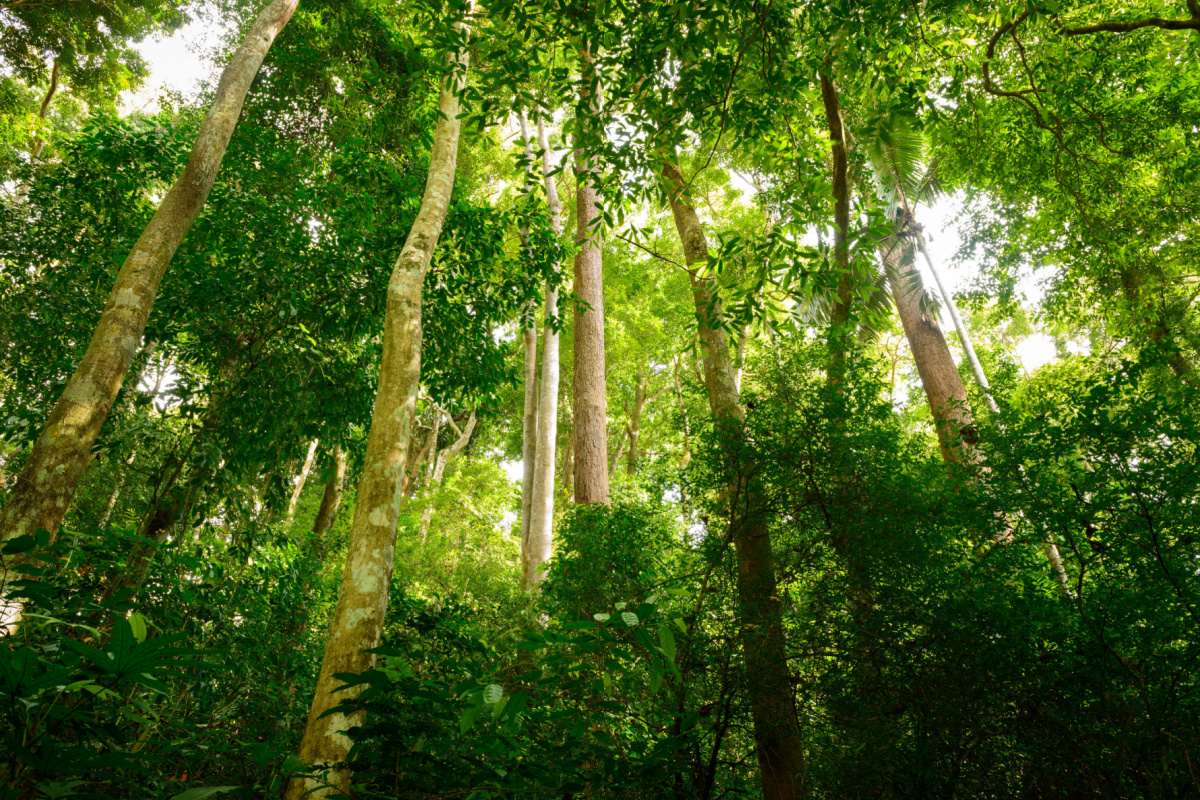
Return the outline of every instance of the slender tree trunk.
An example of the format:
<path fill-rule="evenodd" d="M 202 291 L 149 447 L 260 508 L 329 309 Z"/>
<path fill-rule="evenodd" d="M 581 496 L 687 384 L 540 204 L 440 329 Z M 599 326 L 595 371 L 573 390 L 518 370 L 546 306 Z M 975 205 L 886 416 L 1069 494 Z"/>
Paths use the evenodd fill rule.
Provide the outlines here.
<path fill-rule="evenodd" d="M 286 523 L 289 527 L 293 520 L 298 502 L 305 486 L 313 465 L 319 443 L 319 439 L 314 439 L 309 448 L 306 458 L 298 475 L 292 492 L 289 499 L 286 515 Z"/>
<path fill-rule="evenodd" d="M 341 447 L 336 447 L 333 454 L 333 471 L 326 485 L 318 511 L 313 524 L 311 539 L 314 550 L 320 561 L 324 559 L 326 548 L 326 538 L 336 519 L 340 506 L 346 474 L 346 456 Z"/>
<path fill-rule="evenodd" d="M 851 301 L 851 283 L 848 238 L 850 215 L 848 172 L 848 155 L 838 95 L 832 80 L 823 72 L 820 76 L 822 98 L 831 142 L 832 168 L 832 185 L 835 204 L 834 220 L 836 228 L 834 253 L 836 265 L 841 274 L 831 314 L 834 360 L 831 381 L 839 381 L 846 343 L 850 335 L 847 326 L 849 321 Z"/>
<path fill-rule="evenodd" d="M 55 406 L 0 517 L 0 535 L 5 540 L 44 529 L 54 536 L 70 503 L 89 454 L 138 349 L 159 284 L 175 252 L 201 210 L 212 187 L 249 88 L 271 43 L 293 14 L 299 0 L 275 0 L 256 17 L 243 42 L 223 72 L 214 100 L 200 129 L 186 168 L 164 199 L 121 268 L 87 351 Z M 6 566 L 11 570 L 18 560 L 11 558 Z"/>
<path fill-rule="evenodd" d="M 538 402 L 537 435 L 528 537 L 522 555 L 522 589 L 529 590 L 543 579 L 545 563 L 551 556 L 555 497 L 555 471 L 560 369 L 558 293 L 553 283 L 547 283 L 540 388 Z M 542 118 L 539 114 L 538 124 L 539 146 L 542 152 L 544 182 L 550 228 L 557 238 L 562 236 L 562 207 L 551 171 L 549 147 Z"/>
<path fill-rule="evenodd" d="M 946 290 L 939 272 L 929 254 L 923 233 L 914 225 L 916 243 L 934 278 L 940 293 L 946 304 L 973 374 L 988 407 L 994 413 L 1000 413 L 990 390 L 990 386 L 974 349 L 972 341 L 960 316 L 952 295 Z"/>
<path fill-rule="evenodd" d="M 580 108 L 587 111 L 585 118 L 579 121 L 585 130 L 576 135 L 577 215 L 576 243 L 579 247 L 574 263 L 574 290 L 578 299 L 574 311 L 574 358 L 573 371 L 574 393 L 573 425 L 574 447 L 574 501 L 580 504 L 607 503 L 609 496 L 607 460 L 607 418 L 602 249 L 596 188 L 592 175 L 596 163 L 585 154 L 585 147 L 594 135 L 599 115 L 596 83 L 590 53 L 581 53 L 585 76 L 591 87 L 581 91 Z"/>
<path fill-rule="evenodd" d="M 44 122 L 47 117 L 50 105 L 57 92 L 59 83 L 60 65 L 59 61 L 56 57 L 53 65 L 50 84 L 39 109 L 38 119 Z M 31 160 L 37 160 L 41 155 L 46 141 L 39 132 L 35 139 L 31 154 Z"/>
<path fill-rule="evenodd" d="M 894 276 L 888 282 L 921 379 L 933 418 L 943 458 L 949 463 L 964 463 L 973 460 L 974 423 L 964 386 L 938 322 L 922 314 L 920 305 L 925 293 L 915 282 L 915 275 L 911 271 L 905 276 Z M 903 256 L 903 249 L 909 245 L 904 239 L 892 239 L 885 257 L 890 265 L 889 271 L 894 273 Z"/>
<path fill-rule="evenodd" d="M 524 306 L 522 313 L 522 336 L 524 351 L 524 388 L 522 468 L 521 544 L 523 554 L 527 548 L 532 512 L 532 502 L 537 440 L 538 405 L 536 305 L 531 301 Z M 533 149 L 526 116 L 522 109 L 519 118 L 526 162 L 526 180 L 525 193 L 527 197 L 532 194 Z M 522 245 L 528 251 L 528 230 L 523 228 L 521 232 Z"/>
<path fill-rule="evenodd" d="M 437 436 L 440 431 L 440 410 L 435 409 L 434 413 L 436 420 L 420 451 L 412 458 L 406 470 L 402 491 L 403 497 L 411 498 L 418 480 L 421 467 L 425 465 L 430 456 L 435 445 Z"/>
<path fill-rule="evenodd" d="M 340 690 L 339 673 L 360 673 L 375 666 L 375 656 L 364 652 L 380 644 L 394 563 L 395 540 L 409 437 L 412 431 L 420 374 L 422 337 L 421 304 L 424 279 L 444 224 L 455 179 L 461 108 L 459 97 L 467 71 L 466 24 L 457 23 L 465 46 L 448 58 L 452 73 L 443 81 L 425 191 L 419 210 L 388 284 L 380 376 L 339 595 L 310 712 L 298 755 L 307 764 L 330 765 L 345 761 L 351 744 L 344 731 L 363 722 L 363 714 L 325 713 L 357 695 L 359 689 Z M 326 798 L 349 791 L 350 770 L 332 767 L 322 779 L 292 779 L 285 796 L 290 800 Z"/>
<path fill-rule="evenodd" d="M 443 481 L 445 468 L 452 459 L 468 444 L 476 424 L 476 417 L 473 410 L 464 428 L 460 430 L 448 416 L 448 420 L 460 437 L 438 456 L 434 470 L 425 492 L 427 496 L 432 496 Z M 423 544 L 426 540 L 428 530 L 432 517 L 432 501 L 426 505 L 422 515 L 419 531 L 419 539 Z"/>
<path fill-rule="evenodd" d="M 781 602 L 777 594 L 767 512 L 753 465 L 747 463 L 743 434 L 744 413 L 738 398 L 726 334 L 721 326 L 720 310 L 698 270 L 708 263 L 709 253 L 703 228 L 697 214 L 683 193 L 686 183 L 675 164 L 665 164 L 663 170 L 671 196 L 672 211 L 691 276 L 693 298 L 703 350 L 704 376 L 711 410 L 716 421 L 722 447 L 734 467 L 730 472 L 738 476 L 729 488 L 731 537 L 734 543 L 738 565 L 739 614 L 744 633 L 743 647 L 764 800 L 795 800 L 806 794 L 804 755 L 783 631 Z"/>
<path fill-rule="evenodd" d="M 574 498 L 574 436 L 572 435 L 567 439 L 563 462 L 563 485 L 565 494 L 568 502 L 573 502 Z"/>

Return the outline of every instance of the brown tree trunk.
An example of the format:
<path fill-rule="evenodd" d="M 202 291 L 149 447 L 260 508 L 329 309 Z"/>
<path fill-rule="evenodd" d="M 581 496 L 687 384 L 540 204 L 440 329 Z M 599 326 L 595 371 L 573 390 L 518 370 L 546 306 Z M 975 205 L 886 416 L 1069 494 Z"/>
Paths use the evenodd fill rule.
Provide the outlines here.
<path fill-rule="evenodd" d="M 47 117 L 50 105 L 57 92 L 60 69 L 60 61 L 56 58 L 53 65 L 50 84 L 39 109 L 38 119 L 44 122 Z M 39 133 L 35 139 L 31 154 L 31 160 L 39 159 L 45 144 L 45 140 Z"/>
<path fill-rule="evenodd" d="M 747 463 L 743 435 L 744 413 L 738 398 L 727 339 L 720 320 L 720 310 L 699 270 L 708 263 L 709 252 L 702 224 L 683 192 L 686 184 L 676 165 L 667 163 L 662 170 L 671 196 L 672 211 L 691 276 L 693 297 L 703 350 L 704 379 L 723 450 L 732 463 L 731 473 L 738 476 L 728 488 L 731 500 L 730 525 L 738 563 L 739 614 L 744 633 L 743 647 L 764 800 L 795 800 L 806 794 L 804 755 L 783 631 L 781 601 L 777 595 L 767 511 L 752 464 Z"/>
<path fill-rule="evenodd" d="M 334 461 L 332 474 L 326 485 L 318 511 L 314 521 L 311 536 L 313 547 L 319 559 L 323 560 L 326 548 L 325 540 L 335 521 L 340 507 L 346 473 L 346 456 L 341 447 L 336 447 L 333 456 Z"/>
<path fill-rule="evenodd" d="M 577 211 L 576 243 L 580 246 L 574 262 L 574 290 L 578 299 L 574 311 L 574 362 L 573 366 L 574 398 L 573 419 L 574 455 L 574 501 L 579 504 L 607 503 L 609 499 L 605 344 L 604 325 L 602 242 L 598 227 L 599 215 L 596 190 L 592 175 L 595 164 L 585 154 L 581 142 L 588 137 L 576 135 Z M 586 126 L 594 126 L 598 117 L 598 105 L 596 95 L 583 90 L 580 104 L 591 111 L 589 117 L 579 121 Z M 585 51 L 582 55 L 586 77 L 592 77 L 592 59 Z"/>
<path fill-rule="evenodd" d="M 406 456 L 414 417 L 420 374 L 422 338 L 421 305 L 424 279 L 444 224 L 455 179 L 461 108 L 459 94 L 464 83 L 468 57 L 465 48 L 449 56 L 452 74 L 443 81 L 425 191 L 419 210 L 388 284 L 380 377 L 360 480 L 344 571 L 314 697 L 299 751 L 299 758 L 308 764 L 331 765 L 345 761 L 351 744 L 344 731 L 363 722 L 363 714 L 325 713 L 357 695 L 359 689 L 342 690 L 338 673 L 360 673 L 374 667 L 375 656 L 366 652 L 381 642 L 394 562 L 395 542 Z M 319 778 L 292 779 L 286 792 L 288 800 L 327 798 L 350 790 L 350 770 L 331 767 Z"/>
<path fill-rule="evenodd" d="M 229 140 L 241 112 L 245 96 L 271 43 L 293 14 L 299 0 L 275 0 L 258 15 L 224 71 L 184 171 L 167 194 L 121 268 L 87 351 L 51 414 L 0 517 L 0 537 L 7 540 L 45 528 L 54 537 L 68 507 L 91 450 L 138 349 L 159 284 L 175 252 L 201 210 L 214 183 Z M 9 559 L 6 565 L 10 571 L 18 559 Z"/>
<path fill-rule="evenodd" d="M 1122 290 L 1133 313 L 1144 327 L 1149 339 L 1167 352 L 1168 365 L 1179 380 L 1191 384 L 1194 380 L 1193 367 L 1191 362 L 1179 348 L 1175 336 L 1160 310 L 1156 312 L 1149 304 L 1145 296 L 1145 288 L 1146 278 L 1143 270 L 1137 265 L 1123 267 L 1120 272 Z"/>
<path fill-rule="evenodd" d="M 831 144 L 832 166 L 832 186 L 835 205 L 834 219 L 836 228 L 834 254 L 836 266 L 841 273 L 831 315 L 834 352 L 834 368 L 830 380 L 839 381 L 845 345 L 851 334 L 847 327 L 849 321 L 851 300 L 851 284 L 848 236 L 850 217 L 848 174 L 848 155 L 838 95 L 832 80 L 823 72 L 820 76 L 821 90 Z"/>
<path fill-rule="evenodd" d="M 544 578 L 544 564 L 551 556 L 555 496 L 554 475 L 556 459 L 557 419 L 560 375 L 559 334 L 556 328 L 560 323 L 557 290 L 548 282 L 546 289 L 540 392 L 538 402 L 537 434 L 530 515 L 530 526 L 522 555 L 522 589 L 529 590 Z M 556 237 L 562 237 L 561 217 L 562 207 L 551 171 L 549 148 L 543 122 L 539 114 L 538 124 L 539 146 L 542 152 L 543 169 L 549 224 Z"/>
<path fill-rule="evenodd" d="M 526 552 L 532 515 L 533 488 L 537 441 L 538 406 L 537 351 L 536 305 L 530 300 L 523 309 L 521 318 L 524 355 L 524 401 L 522 425 L 523 446 L 522 450 L 521 539 L 522 553 Z M 524 141 L 524 153 L 526 161 L 526 179 L 525 192 L 526 196 L 532 195 L 533 148 L 526 116 L 522 109 L 519 118 L 521 134 Z M 528 230 L 523 228 L 521 234 L 523 248 L 529 250 Z"/>
<path fill-rule="evenodd" d="M 914 270 L 903 276 L 893 275 L 889 281 L 892 294 L 921 379 L 933 418 L 943 458 L 949 463 L 964 463 L 973 460 L 974 422 L 965 389 L 938 321 L 923 314 L 919 306 L 926 294 L 916 282 Z M 906 238 L 891 241 L 885 257 L 890 271 L 894 273 L 908 245 Z"/>

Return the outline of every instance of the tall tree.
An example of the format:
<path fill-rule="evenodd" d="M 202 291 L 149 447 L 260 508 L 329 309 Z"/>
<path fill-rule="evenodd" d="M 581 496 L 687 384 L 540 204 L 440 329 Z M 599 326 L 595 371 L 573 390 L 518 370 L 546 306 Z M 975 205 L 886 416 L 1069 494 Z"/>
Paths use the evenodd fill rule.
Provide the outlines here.
<path fill-rule="evenodd" d="M 543 578 L 545 564 L 551 555 L 555 497 L 555 471 L 560 372 L 559 330 L 561 323 L 558 307 L 558 293 L 555 281 L 549 281 L 546 286 L 543 331 L 542 367 L 536 426 L 537 432 L 530 512 L 530 525 L 522 553 L 522 588 L 528 590 Z M 538 132 L 550 229 L 557 240 L 562 234 L 562 208 L 550 160 L 550 152 L 543 119 L 539 113 Z"/>
<path fill-rule="evenodd" d="M 456 40 L 448 58 L 448 74 L 443 78 L 426 185 L 419 212 L 397 260 L 388 286 L 380 378 L 369 432 L 344 571 L 314 697 L 299 750 L 299 757 L 308 764 L 331 765 L 344 762 L 351 744 L 344 731 L 362 722 L 362 713 L 347 715 L 332 709 L 361 692 L 361 687 L 342 690 L 339 674 L 361 672 L 374 667 L 375 655 L 366 652 L 380 643 L 391 582 L 398 517 L 421 370 L 422 338 L 421 304 L 425 276 L 444 225 L 455 180 L 460 128 L 461 100 L 468 64 L 466 20 L 453 25 Z M 295 778 L 288 785 L 287 799 L 330 797 L 348 791 L 351 775 L 346 768 L 331 768 L 320 778 Z M 471 7 L 468 2 L 464 13 L 469 16 Z"/>
<path fill-rule="evenodd" d="M 252 22 L 243 41 L 224 70 L 212 104 L 202 124 L 185 169 L 165 197 L 124 263 L 84 356 L 51 413 L 0 516 L 0 535 L 5 541 L 44 529 L 53 537 L 60 526 L 97 437 L 138 349 L 160 282 L 174 254 L 203 207 L 214 182 L 249 89 L 272 42 L 294 13 L 298 0 L 273 0 Z M 17 564 L 10 558 L 9 570 Z"/>
<path fill-rule="evenodd" d="M 576 209 L 576 243 L 579 248 L 574 260 L 574 292 L 577 298 L 574 313 L 573 409 L 574 501 L 579 504 L 608 503 L 609 496 L 607 425 L 606 370 L 604 335 L 603 246 L 600 230 L 600 214 L 594 174 L 598 162 L 588 154 L 593 148 L 593 140 L 604 134 L 599 119 L 599 80 L 591 51 L 585 48 L 580 52 L 581 73 L 575 137 L 575 153 L 577 184 Z"/>
<path fill-rule="evenodd" d="M 708 244 L 701 221 L 686 195 L 687 184 L 675 163 L 665 163 L 662 169 L 674 219 L 690 274 L 699 335 L 703 349 L 703 378 L 725 457 L 736 466 L 730 472 L 738 476 L 727 492 L 731 501 L 729 534 L 737 555 L 739 616 L 744 633 L 742 642 L 753 715 L 760 775 L 764 800 L 794 800 L 806 794 L 803 746 L 786 650 L 781 603 L 778 596 L 769 528 L 769 513 L 752 465 L 748 464 L 742 432 L 746 416 L 739 399 L 726 333 L 722 325 L 720 306 L 707 277 L 701 273 L 709 263 Z"/>

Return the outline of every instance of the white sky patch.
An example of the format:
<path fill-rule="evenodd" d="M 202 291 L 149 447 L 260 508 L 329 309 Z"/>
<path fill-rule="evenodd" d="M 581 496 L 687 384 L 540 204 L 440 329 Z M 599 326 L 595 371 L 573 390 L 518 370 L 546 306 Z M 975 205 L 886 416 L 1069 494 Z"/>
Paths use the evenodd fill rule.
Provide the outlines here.
<path fill-rule="evenodd" d="M 523 476 L 523 460 L 515 461 L 501 461 L 500 466 L 505 473 L 510 481 L 517 483 L 521 483 Z"/>
<path fill-rule="evenodd" d="M 215 83 L 219 75 L 214 57 L 220 44 L 227 34 L 228 21 L 219 22 L 204 18 L 193 20 L 168 37 L 149 38 L 134 45 L 145 60 L 149 69 L 149 76 L 140 91 L 123 93 L 120 111 L 123 115 L 138 111 L 152 113 L 159 109 L 158 98 L 164 92 L 176 92 L 189 99 L 198 95 L 205 83 Z"/>
<path fill-rule="evenodd" d="M 1016 348 L 1016 352 L 1024 370 L 1028 374 L 1045 365 L 1055 361 L 1057 356 L 1054 340 L 1049 335 L 1038 333 L 1025 338 Z"/>

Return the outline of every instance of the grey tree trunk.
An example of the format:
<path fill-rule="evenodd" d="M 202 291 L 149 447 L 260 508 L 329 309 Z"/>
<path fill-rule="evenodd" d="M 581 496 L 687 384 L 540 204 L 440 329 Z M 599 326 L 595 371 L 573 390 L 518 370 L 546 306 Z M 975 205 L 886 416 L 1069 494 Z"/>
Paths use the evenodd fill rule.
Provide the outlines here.
<path fill-rule="evenodd" d="M 426 488 L 426 495 L 432 495 L 442 483 L 446 466 L 469 442 L 476 424 L 476 417 L 473 410 L 463 429 L 458 429 L 453 420 L 447 415 L 448 420 L 460 437 L 439 455 L 429 484 Z M 432 517 L 432 502 L 425 506 L 420 524 L 419 536 L 421 543 L 425 542 Z"/>
<path fill-rule="evenodd" d="M 740 476 L 727 492 L 735 504 L 730 510 L 730 537 L 734 543 L 738 566 L 739 615 L 743 631 L 742 642 L 764 800 L 796 800 L 806 794 L 803 746 L 786 652 L 781 603 L 777 593 L 766 504 L 746 458 L 743 430 L 745 416 L 738 397 L 727 338 L 708 282 L 698 271 L 708 263 L 709 253 L 703 226 L 684 193 L 686 184 L 676 165 L 668 163 L 662 169 L 671 198 L 672 211 L 691 276 L 692 291 L 703 354 L 704 380 L 723 451 L 735 468 L 730 473 Z"/>
<path fill-rule="evenodd" d="M 286 523 L 289 527 L 293 521 L 297 504 L 305 486 L 313 465 L 319 443 L 319 439 L 314 439 L 309 448 L 304 462 L 298 475 L 292 492 L 290 496 L 285 518 Z"/>
<path fill-rule="evenodd" d="M 0 516 L 0 535 L 5 541 L 43 529 L 55 536 L 88 460 L 89 454 L 137 351 L 160 283 L 172 257 L 201 210 L 214 183 L 228 143 L 241 112 L 246 95 L 272 42 L 294 13 L 298 0 L 274 0 L 253 21 L 243 42 L 223 71 L 213 102 L 201 126 L 186 167 L 163 200 L 118 273 L 111 293 L 83 358 L 50 415 Z M 9 558 L 5 575 L 25 559 Z"/>
<path fill-rule="evenodd" d="M 424 197 L 388 284 L 381 370 L 343 575 L 315 693 L 299 751 L 299 758 L 309 764 L 328 765 L 344 761 L 351 745 L 344 731 L 363 722 L 362 716 L 326 712 L 357 693 L 357 689 L 340 690 L 339 673 L 358 673 L 374 667 L 376 657 L 363 651 L 379 646 L 384 622 L 394 562 L 395 538 L 420 375 L 422 338 L 421 303 L 425 276 L 444 224 L 455 179 L 461 112 L 460 96 L 467 68 L 466 24 L 455 25 L 462 36 L 462 48 L 448 57 L 450 73 L 443 81 Z M 287 800 L 327 798 L 349 791 L 351 776 L 348 770 L 330 768 L 319 778 L 292 779 L 287 789 Z"/>
<path fill-rule="evenodd" d="M 558 294 L 553 284 L 547 284 L 546 291 L 540 390 L 538 401 L 537 434 L 528 536 L 522 555 L 522 589 L 529 590 L 543 579 L 545 563 L 551 555 L 555 498 L 555 473 L 560 367 Z M 549 148 L 543 120 L 538 116 L 539 146 L 542 152 L 544 181 L 550 227 L 557 238 L 562 236 L 562 206 L 551 171 Z"/>
<path fill-rule="evenodd" d="M 574 453 L 574 501 L 579 504 L 609 503 L 606 384 L 602 252 L 597 195 L 592 173 L 595 166 L 582 149 L 583 136 L 576 135 L 577 213 L 576 243 L 579 247 L 574 263 L 574 291 L 578 298 L 574 311 L 574 357 L 573 372 L 574 394 L 573 423 Z M 584 89 L 582 101 L 592 114 L 579 122 L 586 127 L 595 125 L 598 117 L 598 98 Z M 588 52 L 582 54 L 585 74 L 592 73 L 592 60 Z"/>

